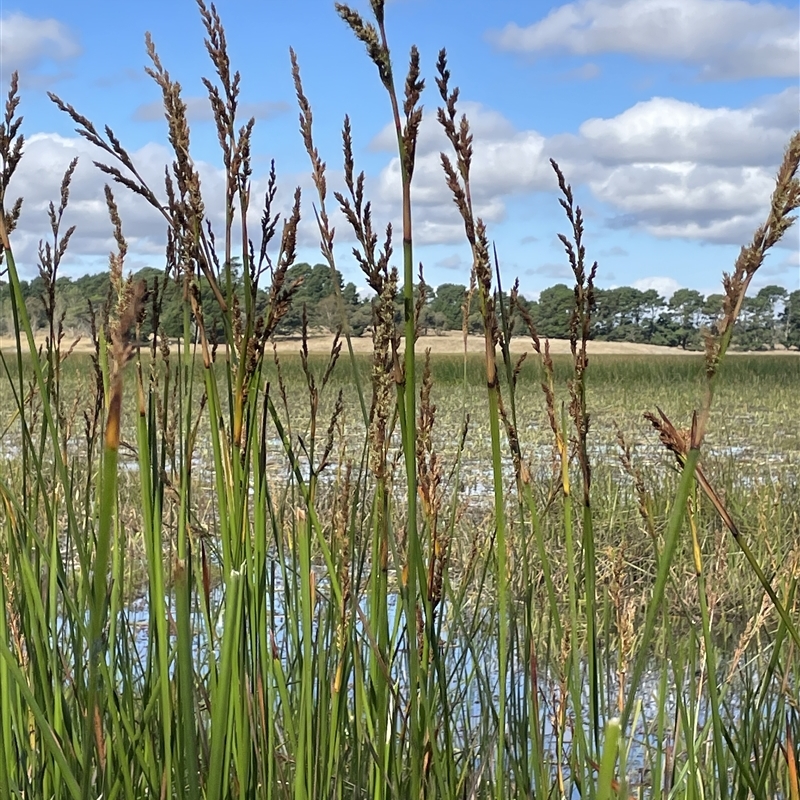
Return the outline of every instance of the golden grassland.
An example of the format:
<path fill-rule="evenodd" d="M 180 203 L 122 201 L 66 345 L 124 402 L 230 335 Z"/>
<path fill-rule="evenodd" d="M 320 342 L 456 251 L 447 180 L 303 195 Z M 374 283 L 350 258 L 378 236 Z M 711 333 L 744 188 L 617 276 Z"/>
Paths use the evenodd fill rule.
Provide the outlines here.
<path fill-rule="evenodd" d="M 589 341 L 587 347 L 589 355 L 598 356 L 608 355 L 621 356 L 674 356 L 701 355 L 701 353 L 688 351 L 677 348 L 646 344 L 625 342 Z M 465 339 L 461 332 L 449 331 L 441 334 L 421 335 L 417 341 L 417 353 L 423 353 L 429 349 L 433 355 L 459 355 L 465 353 Z M 318 333 L 308 337 L 308 349 L 311 354 L 329 354 L 334 335 L 323 333 Z M 279 355 L 297 353 L 301 345 L 301 336 L 277 336 L 273 339 Z M 94 350 L 89 336 L 71 336 L 66 333 L 63 343 L 66 349 L 72 348 L 75 353 L 88 353 Z M 528 336 L 518 336 L 511 340 L 511 352 L 517 355 L 527 352 L 534 356 L 534 349 Z M 355 354 L 371 354 L 373 350 L 372 337 L 368 333 L 360 337 L 351 338 Z M 484 352 L 485 345 L 483 335 L 469 335 L 466 339 L 466 353 L 479 354 Z M 562 339 L 550 339 L 550 350 L 553 355 L 568 355 L 570 351 L 570 341 Z M 12 336 L 0 336 L 0 350 L 7 353 L 16 351 L 16 339 Z M 800 350 L 777 349 L 759 352 L 758 355 L 800 355 Z M 36 335 L 37 348 L 45 346 L 45 335 Z M 737 354 L 744 351 L 730 351 Z"/>

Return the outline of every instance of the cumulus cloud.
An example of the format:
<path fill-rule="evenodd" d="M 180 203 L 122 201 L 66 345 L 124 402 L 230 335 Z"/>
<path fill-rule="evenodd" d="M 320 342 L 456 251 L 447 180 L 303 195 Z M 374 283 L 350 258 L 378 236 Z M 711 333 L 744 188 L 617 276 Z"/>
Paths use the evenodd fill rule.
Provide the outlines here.
<path fill-rule="evenodd" d="M 102 266 L 102 260 L 114 247 L 102 186 L 110 180 L 93 166 L 93 160 L 103 160 L 101 154 L 81 137 L 66 137 L 50 133 L 38 133 L 26 139 L 24 155 L 9 185 L 7 196 L 12 201 L 20 194 L 25 198 L 18 228 L 12 233 L 12 245 L 25 277 L 35 275 L 39 240 L 48 236 L 47 207 L 51 200 L 57 201 L 62 176 L 71 160 L 77 156 L 79 162 L 71 184 L 69 205 L 64 220 L 64 227 L 75 224 L 77 228 L 64 263 L 67 272 L 72 264 L 83 273 L 87 265 Z M 166 237 L 166 219 L 142 198 L 122 187 L 112 183 L 130 250 L 129 267 L 139 262 L 161 267 Z M 222 232 L 224 223 L 222 203 L 225 193 L 224 171 L 214 165 L 200 161 L 195 163 L 199 172 L 208 217 L 217 233 Z M 159 196 L 163 196 L 164 166 L 172 162 L 170 151 L 160 144 L 149 143 L 130 154 L 141 175 Z M 267 174 L 254 176 L 252 184 L 253 203 L 247 220 L 253 237 L 257 242 L 261 209 L 257 206 L 267 186 Z M 292 199 L 293 175 L 280 182 L 276 211 L 287 213 Z M 311 220 L 301 230 L 301 245 L 313 246 L 319 238 Z"/>
<path fill-rule="evenodd" d="M 471 180 L 475 213 L 487 222 L 499 222 L 505 218 L 507 198 L 537 190 L 550 190 L 553 185 L 552 173 L 544 151 L 545 137 L 533 130 L 519 131 L 502 115 L 477 103 L 463 102 L 460 108 L 469 118 L 474 140 Z M 416 214 L 415 235 L 420 244 L 450 243 L 463 241 L 464 227 L 444 181 L 440 152 L 451 153 L 451 147 L 432 113 L 423 119 L 418 144 L 412 191 Z M 396 219 L 400 200 L 400 161 L 395 156 L 381 172 L 378 181 L 376 206 Z M 394 142 L 393 128 L 389 125 L 371 142 L 371 148 L 378 151 L 387 150 Z"/>
<path fill-rule="evenodd" d="M 727 243 L 743 242 L 762 219 L 774 182 L 774 172 L 795 122 L 800 94 L 795 86 L 744 109 L 715 108 L 711 109 L 673 99 L 657 98 L 639 103 L 614 118 L 587 120 L 580 128 L 577 137 L 555 137 L 552 144 L 571 160 L 573 178 L 580 177 L 588 184 L 594 195 L 617 211 L 610 221 L 611 228 L 641 228 L 654 235 Z"/>
<path fill-rule="evenodd" d="M 722 242 L 738 242 L 745 231 L 752 232 L 755 220 L 764 215 L 764 210 L 774 184 L 771 172 L 765 169 L 747 167 L 723 169 L 690 163 L 678 163 L 667 165 L 633 164 L 610 170 L 603 179 L 591 180 L 589 184 L 595 196 L 619 209 L 621 213 L 610 220 L 611 228 L 642 227 L 659 236 Z"/>
<path fill-rule="evenodd" d="M 797 113 L 800 94 L 797 87 L 791 87 L 756 104 L 742 109 L 710 108 L 672 98 L 657 97 L 636 104 L 615 117 L 608 119 L 590 118 L 579 127 L 580 139 L 590 147 L 593 157 L 607 164 L 638 162 L 659 163 L 690 162 L 720 166 L 757 165 L 771 165 L 788 140 L 789 131 L 797 124 Z"/>
<path fill-rule="evenodd" d="M 546 137 L 534 130 L 520 130 L 501 114 L 478 103 L 462 103 L 474 133 L 472 185 L 474 209 L 490 226 L 506 219 L 507 205 L 517 198 L 555 190 L 555 180 L 547 159 L 556 157 L 585 207 L 589 191 L 609 228 L 639 230 L 657 237 L 736 244 L 746 241 L 764 217 L 777 165 L 796 119 L 800 94 L 796 86 L 740 109 L 710 108 L 668 98 L 656 98 L 637 104 L 614 117 L 589 119 L 574 133 Z M 30 138 L 15 184 L 27 197 L 17 241 L 34 260 L 47 202 L 56 195 L 63 170 L 75 154 L 82 158 L 75 179 L 72 209 L 80 226 L 74 249 L 101 256 L 110 248 L 109 228 L 102 198 L 103 177 L 90 164 L 99 155 L 84 140 L 41 133 Z M 421 127 L 413 185 L 415 240 L 421 245 L 464 243 L 464 226 L 446 186 L 439 154 L 451 150 L 432 113 L 427 114 Z M 387 153 L 385 165 L 378 175 L 367 176 L 366 196 L 372 200 L 375 229 L 380 232 L 389 220 L 400 230 L 400 177 L 393 130 L 389 125 L 370 144 L 372 151 Z M 165 222 L 140 199 L 119 190 L 126 233 L 142 253 L 161 253 Z M 172 161 L 167 149 L 151 143 L 132 155 L 154 187 L 162 186 L 164 165 Z M 223 196 L 224 173 L 211 164 L 198 163 L 212 222 L 220 230 L 223 210 L 213 205 L 213 198 Z M 301 183 L 308 198 L 309 178 L 307 174 L 281 177 L 280 210 L 287 211 L 294 183 Z M 315 248 L 319 239 L 312 214 L 307 214 L 300 228 L 300 247 Z M 353 234 L 334 207 L 330 210 L 339 243 L 345 246 Z M 254 176 L 252 198 L 263 198 L 266 175 Z M 330 189 L 341 188 L 341 175 L 330 171 Z M 250 229 L 257 233 L 256 211 Z"/>
<path fill-rule="evenodd" d="M 237 112 L 240 119 L 247 119 L 251 117 L 261 120 L 268 120 L 285 112 L 290 108 L 289 104 L 283 101 L 260 101 L 262 102 L 240 103 Z M 214 118 L 208 96 L 191 96 L 183 98 L 187 108 L 187 117 L 191 122 L 210 121 Z M 164 115 L 163 103 L 159 100 L 139 106 L 133 114 L 133 118 L 139 121 L 151 121 L 163 119 Z"/>
<path fill-rule="evenodd" d="M 633 288 L 643 291 L 647 291 L 653 289 L 657 291 L 660 296 L 669 299 L 678 289 L 682 288 L 681 284 L 671 277 L 657 276 L 652 276 L 636 280 L 633 284 Z"/>
<path fill-rule="evenodd" d="M 71 160 L 77 157 L 79 162 L 71 184 L 69 205 L 64 221 L 65 227 L 74 223 L 77 227 L 64 265 L 77 258 L 97 258 L 113 249 L 111 230 L 103 194 L 103 184 L 108 181 L 91 163 L 99 154 L 89 143 L 79 137 L 66 137 L 55 134 L 39 133 L 27 138 L 23 157 L 9 185 L 8 197 L 22 195 L 25 200 L 18 228 L 11 237 L 17 259 L 29 275 L 35 271 L 38 241 L 49 234 L 46 212 L 49 201 L 58 199 L 58 191 L 63 174 Z M 123 228 L 132 250 L 139 254 L 154 254 L 163 248 L 165 225 L 163 218 L 140 198 L 135 198 L 127 191 L 115 185 L 114 189 L 123 219 Z M 168 150 L 157 145 L 148 145 L 132 154 L 146 180 L 153 180 L 154 187 L 160 187 L 164 164 L 169 162 Z"/>
<path fill-rule="evenodd" d="M 497 112 L 475 103 L 463 103 L 474 134 L 472 189 L 476 213 L 489 223 L 502 221 L 512 196 L 554 190 L 555 182 L 547 159 L 554 156 L 571 182 L 588 186 L 595 198 L 607 204 L 607 223 L 612 229 L 635 228 L 656 236 L 723 243 L 740 243 L 748 238 L 763 216 L 773 186 L 775 169 L 796 121 L 800 93 L 795 86 L 744 108 L 709 108 L 675 99 L 657 97 L 637 104 L 614 117 L 587 119 L 575 134 L 562 134 L 546 138 L 534 130 L 519 130 Z M 421 128 L 413 188 L 416 240 L 422 244 L 463 242 L 463 226 L 444 182 L 439 153 L 451 150 L 431 113 Z M 375 208 L 393 220 L 399 218 L 400 186 L 399 161 L 393 157 L 379 175 Z M 370 144 L 374 151 L 388 150 L 393 145 L 394 131 L 389 125 Z"/>
<path fill-rule="evenodd" d="M 64 61 L 75 57 L 81 53 L 81 48 L 77 39 L 67 26 L 53 18 L 37 19 L 21 13 L 14 13 L 0 18 L 0 52 L 2 52 L 2 69 L 4 74 L 12 71 L 36 68 L 45 60 Z"/>
<path fill-rule="evenodd" d="M 742 0 L 578 0 L 554 8 L 544 19 L 524 27 L 511 23 L 502 30 L 491 32 L 488 37 L 502 50 L 535 54 L 562 53 L 584 56 L 606 53 L 622 53 L 647 60 L 680 61 L 696 68 L 700 77 L 708 79 L 737 79 L 751 77 L 793 77 L 798 74 L 800 53 L 800 33 L 798 29 L 796 9 L 770 2 L 749 3 Z"/>
<path fill-rule="evenodd" d="M 466 265 L 462 258 L 459 254 L 452 254 L 437 261 L 435 265 L 444 269 L 451 270 L 462 270 Z"/>

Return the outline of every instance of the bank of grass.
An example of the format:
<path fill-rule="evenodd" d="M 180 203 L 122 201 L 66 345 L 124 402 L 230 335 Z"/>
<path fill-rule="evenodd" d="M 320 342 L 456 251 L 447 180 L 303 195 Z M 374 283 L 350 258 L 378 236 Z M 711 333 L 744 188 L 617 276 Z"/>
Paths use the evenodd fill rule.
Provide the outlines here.
<path fill-rule="evenodd" d="M 653 406 L 653 396 L 677 419 L 688 420 L 703 390 L 703 361 L 693 356 L 654 361 L 643 357 L 602 357 L 593 358 L 586 390 L 592 412 L 591 444 L 595 490 L 593 506 L 601 572 L 609 575 L 621 548 L 639 576 L 635 585 L 645 592 L 654 557 L 647 528 L 640 514 L 635 478 L 622 466 L 619 432 L 631 448 L 631 466 L 639 475 L 653 509 L 667 509 L 679 476 L 656 434 L 641 415 Z M 702 463 L 771 569 L 791 563 L 798 512 L 797 474 L 800 469 L 800 431 L 792 424 L 794 400 L 800 390 L 800 376 L 792 356 L 766 358 L 756 356 L 731 359 L 720 383 L 715 422 Z M 476 524 L 485 523 L 491 511 L 491 491 L 485 467 L 490 458 L 488 424 L 474 413 L 462 442 L 459 434 L 464 408 L 479 408 L 486 383 L 482 360 L 470 357 L 465 364 L 462 357 L 441 356 L 431 360 L 432 393 L 437 420 L 431 443 L 446 467 L 442 487 L 457 496 L 458 518 L 454 525 L 449 564 L 450 573 L 462 574 L 468 566 Z M 516 386 L 521 448 L 535 474 L 545 513 L 542 517 L 549 558 L 560 574 L 565 568 L 560 504 L 547 502 L 554 486 L 552 437 L 539 385 L 541 378 L 535 362 L 521 369 Z M 747 622 L 753 603 L 759 603 L 760 583 L 730 545 L 714 509 L 701 509 L 703 538 L 708 553 L 723 561 L 726 570 L 718 602 L 720 620 Z M 317 403 L 320 417 L 329 420 L 341 390 L 342 410 L 333 462 L 338 466 L 340 446 L 356 451 L 364 440 L 358 397 L 350 371 L 341 365 L 330 374 L 328 387 Z M 213 456 L 207 422 L 201 419 L 197 429 L 193 471 L 199 524 L 212 529 L 216 510 L 213 503 Z M 131 436 L 123 437 L 120 505 L 132 531 L 141 531 L 138 473 Z M 77 409 L 91 406 L 92 365 L 89 356 L 77 355 L 64 362 L 61 372 L 61 392 Z M 690 543 L 687 539 L 675 561 L 683 578 L 667 599 L 674 612 L 695 587 Z M 268 473 L 275 486 L 287 486 L 292 477 L 281 441 L 273 435 L 264 447 Z M 298 398 L 307 390 L 301 359 L 299 354 L 280 358 L 280 374 L 288 397 Z M 141 538 L 133 535 L 129 549 L 139 568 L 127 585 L 128 597 L 139 597 L 149 581 Z M 309 433 L 309 409 L 295 404 L 283 421 L 296 438 L 306 440 Z M 10 430 L 3 440 L 8 474 L 20 474 L 19 441 Z M 338 489 L 336 481 L 322 481 L 317 494 L 318 507 L 329 508 Z M 571 364 L 567 358 L 554 360 L 555 382 L 565 395 Z M 357 356 L 355 365 L 365 386 L 370 380 L 371 360 Z M 124 411 L 123 432 L 135 430 L 137 409 L 129 404 Z M 272 362 L 264 366 L 264 382 L 278 384 L 278 368 Z M 0 410 L 5 421 L 15 418 L 14 404 L 7 395 L 8 405 Z M 324 371 L 326 358 L 310 357 L 311 370 Z M 128 388 L 135 389 L 136 365 L 128 366 Z M 504 460 L 508 480 L 512 478 L 513 466 L 509 455 Z M 76 464 L 76 474 L 85 482 L 84 464 Z M 224 376 L 225 364 L 221 360 L 216 367 L 220 381 Z M 198 381 L 202 375 L 202 360 L 194 361 Z M 459 460 L 457 479 L 448 467 Z M 313 557 L 321 564 L 321 553 L 315 547 Z M 542 570 L 534 565 L 534 583 Z"/>
<path fill-rule="evenodd" d="M 343 130 L 345 192 L 335 197 L 355 235 L 359 263 L 376 294 L 373 354 L 366 364 L 339 338 L 328 357 L 271 357 L 270 337 L 293 297 L 284 277 L 294 257 L 300 198 L 280 229 L 269 206 L 256 233 L 232 224 L 248 218 L 250 127 L 233 119 L 239 81 L 232 78 L 221 21 L 200 3 L 216 80 L 208 85 L 228 176 L 226 226 L 213 240 L 207 231 L 181 94 L 148 42 L 152 75 L 162 90 L 175 158 L 165 202 L 141 179 L 123 146 L 57 98 L 56 102 L 104 153 L 106 173 L 158 209 L 169 226 L 168 274 L 185 288 L 184 340 L 193 347 L 140 348 L 145 306 L 157 330 L 158 294 L 123 277 L 127 247 L 112 191 L 105 196 L 117 246 L 109 264 L 115 293 L 107 318 L 98 317 L 94 359 L 67 356 L 51 301 L 49 345 L 36 357 L 9 236 L 18 208 L 3 196 L 2 241 L 19 337 L 14 352 L 3 354 L 3 538 L 0 550 L 0 797 L 108 798 L 529 797 L 798 797 L 797 432 L 786 421 L 798 376 L 779 359 L 725 360 L 730 333 L 750 280 L 797 205 L 800 137 L 790 142 L 767 219 L 726 280 L 726 313 L 708 338 L 706 358 L 670 361 L 585 359 L 595 270 L 584 261 L 582 215 L 561 172 L 554 166 L 569 232 L 562 240 L 575 277 L 572 356 L 555 361 L 530 326 L 534 356 L 521 365 L 508 349 L 510 309 L 495 299 L 498 278 L 484 226 L 471 210 L 469 123 L 460 121 L 444 52 L 437 66 L 441 122 L 453 150 L 442 162 L 473 256 L 473 278 L 486 333 L 485 357 L 428 361 L 401 347 L 393 316 L 398 288 L 389 233 L 378 239 L 353 159 L 349 122 Z M 421 88 L 418 53 L 413 49 L 402 98 L 396 95 L 381 1 L 375 0 L 373 24 L 338 6 L 378 70 L 397 127 L 403 196 L 404 332 L 411 341 L 417 323 L 410 199 Z M 323 257 L 337 270 L 324 164 L 314 145 L 311 110 L 293 57 L 303 139 L 310 156 Z M 51 211 L 51 247 L 42 251 L 41 270 L 49 293 L 71 234 L 61 229 L 73 166 Z M 208 278 L 222 319 L 231 357 L 220 359 L 206 335 L 196 280 Z M 3 192 L 21 154 L 14 82 L 2 128 Z M 229 264 L 242 249 L 243 280 L 237 287 Z M 256 309 L 257 286 L 269 282 L 270 305 Z"/>

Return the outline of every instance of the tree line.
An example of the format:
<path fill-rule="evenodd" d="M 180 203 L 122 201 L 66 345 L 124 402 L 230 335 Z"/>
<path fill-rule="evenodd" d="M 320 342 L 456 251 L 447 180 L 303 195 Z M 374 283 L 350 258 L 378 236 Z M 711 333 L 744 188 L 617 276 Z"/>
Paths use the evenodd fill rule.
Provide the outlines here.
<path fill-rule="evenodd" d="M 596 306 L 592 321 L 591 335 L 595 340 L 655 344 L 691 350 L 702 348 L 702 328 L 710 326 L 722 313 L 723 294 L 703 295 L 694 289 L 679 289 L 667 300 L 654 289 L 644 290 L 624 286 L 611 289 L 596 289 Z M 336 331 L 342 321 L 342 307 L 351 332 L 358 337 L 370 329 L 372 318 L 372 299 L 360 297 L 354 282 L 336 284 L 328 265 L 299 263 L 288 269 L 287 281 L 301 281 L 292 306 L 277 333 L 290 336 L 300 332 L 304 310 L 310 330 Z M 735 330 L 733 344 L 740 349 L 767 350 L 779 347 L 800 348 L 800 292 L 769 284 L 747 299 Z M 56 316 L 69 334 L 84 335 L 90 332 L 92 313 L 102 309 L 109 299 L 109 276 L 104 272 L 76 278 L 58 277 L 53 288 Z M 445 282 L 434 289 L 428 286 L 419 322 L 422 333 L 437 334 L 462 329 L 467 286 Z M 567 338 L 574 297 L 572 288 L 562 283 L 543 290 L 536 301 L 518 298 L 533 320 L 541 337 Z M 177 337 L 183 334 L 183 295 L 181 285 L 165 278 L 161 270 L 148 267 L 136 273 L 133 278 L 146 280 L 149 286 L 158 285 L 161 296 L 160 328 L 166 336 Z M 42 275 L 20 285 L 34 329 L 43 329 L 48 325 L 46 312 L 49 287 Z M 0 335 L 14 332 L 8 284 L 0 280 Z M 481 333 L 480 316 L 476 307 L 468 309 L 467 324 L 470 333 Z M 200 278 L 199 287 L 204 309 L 214 309 L 210 288 Z M 207 313 L 206 326 L 214 334 L 214 313 Z M 267 294 L 260 292 L 258 302 L 266 306 Z M 402 323 L 402 307 L 398 304 L 398 324 Z"/>

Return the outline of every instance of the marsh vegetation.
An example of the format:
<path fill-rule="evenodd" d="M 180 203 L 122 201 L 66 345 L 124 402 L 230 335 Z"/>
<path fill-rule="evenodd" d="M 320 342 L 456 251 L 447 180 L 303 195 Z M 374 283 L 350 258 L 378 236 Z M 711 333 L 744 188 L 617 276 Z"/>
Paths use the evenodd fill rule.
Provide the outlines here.
<path fill-rule="evenodd" d="M 484 333 L 484 355 L 434 358 L 414 349 L 426 287 L 414 257 L 410 192 L 423 82 L 415 48 L 399 95 L 380 0 L 373 0 L 374 22 L 336 6 L 377 69 L 397 131 L 403 199 L 402 232 L 377 226 L 354 161 L 350 123 L 343 124 L 344 188 L 330 196 L 295 53 L 292 73 L 317 197 L 276 214 L 274 171 L 259 230 L 248 230 L 251 123 L 235 119 L 238 88 L 217 11 L 199 2 L 215 77 L 207 85 L 228 177 L 225 230 L 208 227 L 181 94 L 149 39 L 150 74 L 162 90 L 174 160 L 160 189 L 143 183 L 122 142 L 59 98 L 52 98 L 97 148 L 100 170 L 162 213 L 169 230 L 163 277 L 146 283 L 125 277 L 125 230 L 110 186 L 105 196 L 117 248 L 109 264 L 110 299 L 91 313 L 92 355 L 71 352 L 57 308 L 58 270 L 72 234 L 61 225 L 75 163 L 67 168 L 40 258 L 47 343 L 38 351 L 12 249 L 19 204 L 4 195 L 23 150 L 14 81 L 0 130 L 3 211 L 0 228 L 17 347 L 3 351 L 0 594 L 0 796 L 26 798 L 270 798 L 565 797 L 609 798 L 798 797 L 798 624 L 800 428 L 796 412 L 800 375 L 796 355 L 725 358 L 750 282 L 800 201 L 800 134 L 789 142 L 766 219 L 724 279 L 720 315 L 703 336 L 704 356 L 655 359 L 588 358 L 597 265 L 587 262 L 582 214 L 566 178 L 553 163 L 567 234 L 560 237 L 575 279 L 569 318 L 570 356 L 554 357 L 513 284 L 503 287 L 486 228 L 473 212 L 470 187 L 471 135 L 442 52 L 437 63 L 438 116 L 451 148 L 442 156 L 443 176 L 461 216 L 473 263 L 464 318 L 476 307 Z M 301 286 L 292 277 L 299 216 L 316 213 L 323 262 L 338 277 L 331 213 L 335 203 L 352 229 L 355 256 L 371 289 L 372 356 L 353 353 L 345 299 L 334 293 L 342 328 L 326 357 L 307 352 L 308 310 L 293 305 Z M 157 337 L 166 282 L 180 290 L 182 338 Z M 270 341 L 289 313 L 300 313 L 298 354 L 278 356 Z M 512 336 L 528 341 L 529 357 L 512 356 Z"/>

